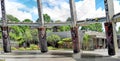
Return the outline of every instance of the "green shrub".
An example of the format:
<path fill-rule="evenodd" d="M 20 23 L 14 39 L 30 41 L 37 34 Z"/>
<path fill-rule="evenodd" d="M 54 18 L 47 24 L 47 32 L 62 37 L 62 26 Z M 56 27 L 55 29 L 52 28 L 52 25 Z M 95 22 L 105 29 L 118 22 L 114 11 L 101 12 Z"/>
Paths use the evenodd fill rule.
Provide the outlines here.
<path fill-rule="evenodd" d="M 26 50 L 33 50 L 30 48 L 26 48 Z"/>
<path fill-rule="evenodd" d="M 51 46 L 55 47 L 56 46 L 58 41 L 61 40 L 60 36 L 56 35 L 57 34 L 53 34 L 47 37 L 48 44 L 49 43 Z"/>
<path fill-rule="evenodd" d="M 60 36 L 56 35 L 57 34 L 53 34 L 47 37 L 47 41 L 48 41 L 52 42 L 61 40 Z"/>
<path fill-rule="evenodd" d="M 23 47 L 21 47 L 17 50 L 21 50 L 22 51 L 26 49 Z"/>
<path fill-rule="evenodd" d="M 17 48 L 13 47 L 10 48 L 13 50 L 17 50 Z"/>
<path fill-rule="evenodd" d="M 70 38 L 65 38 L 63 39 L 62 40 L 62 41 L 67 42 L 71 42 L 73 40 Z"/>
<path fill-rule="evenodd" d="M 58 42 L 59 45 L 61 45 L 65 42 L 61 40 L 61 41 Z"/>
<path fill-rule="evenodd" d="M 31 50 L 39 50 L 39 47 L 37 45 L 33 44 L 31 44 L 30 47 Z"/>
<path fill-rule="evenodd" d="M 2 48 L 0 48 L 0 51 L 4 49 Z"/>
<path fill-rule="evenodd" d="M 51 50 L 55 50 L 58 49 L 51 46 L 49 46 L 48 49 Z"/>

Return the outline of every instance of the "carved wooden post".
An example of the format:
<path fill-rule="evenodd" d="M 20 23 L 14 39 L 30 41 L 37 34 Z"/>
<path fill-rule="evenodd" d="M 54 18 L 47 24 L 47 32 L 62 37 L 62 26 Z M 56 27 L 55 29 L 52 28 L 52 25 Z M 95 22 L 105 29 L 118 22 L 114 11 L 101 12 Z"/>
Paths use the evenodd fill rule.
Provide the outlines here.
<path fill-rule="evenodd" d="M 116 54 L 118 49 L 117 40 L 117 36 L 115 26 L 114 20 L 113 22 L 112 18 L 114 14 L 114 11 L 113 0 L 104 0 L 105 9 L 106 13 L 106 21 L 108 21 L 104 24 L 105 26 L 106 35 L 108 47 L 108 54 L 111 55 L 115 55 Z"/>
<path fill-rule="evenodd" d="M 6 53 L 11 52 L 11 47 L 9 38 L 9 34 L 8 29 L 6 16 L 5 5 L 5 4 L 4 0 L 1 0 L 1 6 L 2 18 L 2 25 L 1 30 L 2 28 L 2 34 L 3 44 L 4 52 Z"/>
<path fill-rule="evenodd" d="M 38 28 L 39 40 L 39 41 L 41 52 L 43 52 L 43 53 L 48 51 L 47 47 L 46 34 L 46 28 L 45 27 L 42 27 Z"/>
<path fill-rule="evenodd" d="M 73 49 L 74 53 L 79 53 L 80 51 L 80 42 L 79 38 L 78 27 L 76 26 L 77 27 L 72 27 L 71 30 L 72 39 L 73 45 Z"/>
<path fill-rule="evenodd" d="M 79 38 L 78 27 L 76 25 L 77 17 L 76 13 L 76 9 L 74 0 L 71 0 L 69 1 L 70 5 L 71 17 L 72 21 L 72 25 L 71 32 L 73 44 L 73 49 L 74 53 L 79 53 L 80 51 L 80 42 Z"/>
<path fill-rule="evenodd" d="M 46 28 L 44 26 L 44 21 L 42 11 L 42 0 L 37 0 L 38 8 L 39 19 L 38 23 L 39 21 L 40 27 L 39 26 L 38 31 L 39 37 L 38 35 L 39 39 L 39 43 L 40 47 L 42 53 L 44 53 L 48 51 L 47 47 L 46 34 Z"/>

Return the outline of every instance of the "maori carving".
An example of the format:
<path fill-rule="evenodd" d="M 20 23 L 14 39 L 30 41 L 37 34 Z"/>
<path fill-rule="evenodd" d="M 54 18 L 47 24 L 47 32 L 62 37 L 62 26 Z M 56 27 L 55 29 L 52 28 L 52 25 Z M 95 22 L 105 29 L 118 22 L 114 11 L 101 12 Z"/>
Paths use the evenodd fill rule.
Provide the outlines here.
<path fill-rule="evenodd" d="M 47 47 L 46 34 L 46 28 L 44 27 L 40 27 L 39 29 L 38 27 L 39 38 L 39 42 L 42 54 L 43 53 L 44 53 L 48 51 L 47 48 Z"/>
<path fill-rule="evenodd" d="M 71 32 L 73 44 L 74 53 L 79 53 L 80 51 L 80 43 L 78 33 L 78 27 L 76 26 L 77 27 L 73 27 L 71 28 Z"/>
<path fill-rule="evenodd" d="M 110 22 L 108 22 L 104 24 L 105 26 L 106 36 L 108 49 L 108 54 L 111 55 L 115 55 L 115 52 L 113 39 L 113 30 L 112 23 Z"/>

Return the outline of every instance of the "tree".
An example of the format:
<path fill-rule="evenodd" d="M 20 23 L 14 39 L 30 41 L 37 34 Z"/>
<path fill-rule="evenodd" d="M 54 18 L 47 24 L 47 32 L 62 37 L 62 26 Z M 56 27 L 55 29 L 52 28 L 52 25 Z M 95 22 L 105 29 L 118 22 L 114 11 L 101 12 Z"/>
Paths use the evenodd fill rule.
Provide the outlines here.
<path fill-rule="evenodd" d="M 7 15 L 7 18 L 8 22 L 19 22 L 21 21 L 17 18 L 11 15 Z"/>
<path fill-rule="evenodd" d="M 24 22 L 31 23 L 33 22 L 29 19 L 25 19 L 25 20 L 22 21 Z"/>
<path fill-rule="evenodd" d="M 93 31 L 102 32 L 103 31 L 102 28 L 102 24 L 100 23 L 94 23 L 96 24 L 91 24 L 87 26 L 82 26 L 81 30 L 89 30 Z"/>
<path fill-rule="evenodd" d="M 44 21 L 48 23 L 51 22 L 51 17 L 47 14 L 43 14 L 44 20 Z"/>
<path fill-rule="evenodd" d="M 47 14 L 43 14 L 43 16 L 45 23 L 53 22 L 51 20 L 51 17 Z M 39 22 L 39 18 L 35 21 L 38 22 Z"/>
<path fill-rule="evenodd" d="M 89 45 L 90 36 L 87 34 L 85 34 L 83 38 L 83 49 L 87 50 Z"/>
<path fill-rule="evenodd" d="M 71 17 L 68 17 L 66 21 L 69 22 L 71 22 Z"/>
<path fill-rule="evenodd" d="M 61 31 L 70 31 L 70 26 L 68 25 L 66 26 L 60 26 L 59 29 Z"/>

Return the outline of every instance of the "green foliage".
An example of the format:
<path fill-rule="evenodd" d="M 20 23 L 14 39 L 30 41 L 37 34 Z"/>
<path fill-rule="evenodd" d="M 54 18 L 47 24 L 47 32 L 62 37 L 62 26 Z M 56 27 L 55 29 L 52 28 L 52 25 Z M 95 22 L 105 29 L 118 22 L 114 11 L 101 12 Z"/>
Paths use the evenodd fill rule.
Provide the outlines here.
<path fill-rule="evenodd" d="M 120 34 L 120 26 L 117 33 Z"/>
<path fill-rule="evenodd" d="M 43 14 L 44 20 L 44 21 L 48 23 L 51 22 L 51 19 L 49 15 L 47 14 Z"/>
<path fill-rule="evenodd" d="M 51 50 L 55 50 L 58 49 L 51 46 L 49 46 L 48 49 Z"/>
<path fill-rule="evenodd" d="M 56 35 L 57 34 L 53 34 L 47 37 L 47 41 L 52 42 L 61 40 L 60 36 Z"/>
<path fill-rule="evenodd" d="M 8 22 L 20 22 L 20 20 L 15 17 L 11 15 L 7 15 Z"/>
<path fill-rule="evenodd" d="M 39 50 L 39 47 L 37 45 L 33 44 L 31 44 L 30 47 L 31 50 Z"/>
<path fill-rule="evenodd" d="M 0 48 L 0 51 L 4 50 L 2 49 L 4 48 Z"/>
<path fill-rule="evenodd" d="M 13 47 L 10 48 L 13 50 L 17 50 L 17 48 Z"/>
<path fill-rule="evenodd" d="M 70 38 L 66 38 L 62 39 L 62 40 L 58 42 L 59 46 L 59 48 L 72 48 L 72 39 Z"/>
<path fill-rule="evenodd" d="M 25 20 L 22 21 L 24 22 L 31 23 L 33 22 L 29 19 L 25 19 Z"/>
<path fill-rule="evenodd" d="M 11 26 L 10 29 L 9 36 L 10 34 L 10 39 L 16 41 L 20 42 L 18 43 L 21 44 L 25 41 L 37 41 L 38 40 L 37 35 L 38 34 L 37 31 L 38 30 L 32 29 L 28 26 Z M 8 19 L 11 19 L 11 22 L 19 22 L 19 20 L 15 17 L 11 15 L 7 15 Z M 32 21 L 30 19 L 27 19 L 23 20 L 23 22 L 31 23 Z"/>
<path fill-rule="evenodd" d="M 65 38 L 63 39 L 62 40 L 62 41 L 67 42 L 71 42 L 73 40 L 70 38 Z"/>
<path fill-rule="evenodd" d="M 68 17 L 66 21 L 69 22 L 71 22 L 71 17 Z"/>
<path fill-rule="evenodd" d="M 102 24 L 100 23 L 94 23 L 96 24 L 91 24 L 87 26 L 82 26 L 81 30 L 88 30 L 101 32 L 103 31 L 102 28 Z"/>
<path fill-rule="evenodd" d="M 22 47 L 17 50 L 21 50 L 20 51 L 26 50 L 24 47 Z"/>
<path fill-rule="evenodd" d="M 85 34 L 83 38 L 83 44 L 84 48 L 83 49 L 87 50 L 89 45 L 90 36 L 87 34 Z"/>
<path fill-rule="evenodd" d="M 61 26 L 59 27 L 60 31 L 70 31 L 70 26 Z"/>
<path fill-rule="evenodd" d="M 61 40 L 61 41 L 58 42 L 59 45 L 61 45 L 65 42 Z"/>
<path fill-rule="evenodd" d="M 44 21 L 47 23 L 52 22 L 51 17 L 47 14 L 43 14 Z M 35 21 L 38 22 L 39 22 L 39 18 Z"/>

